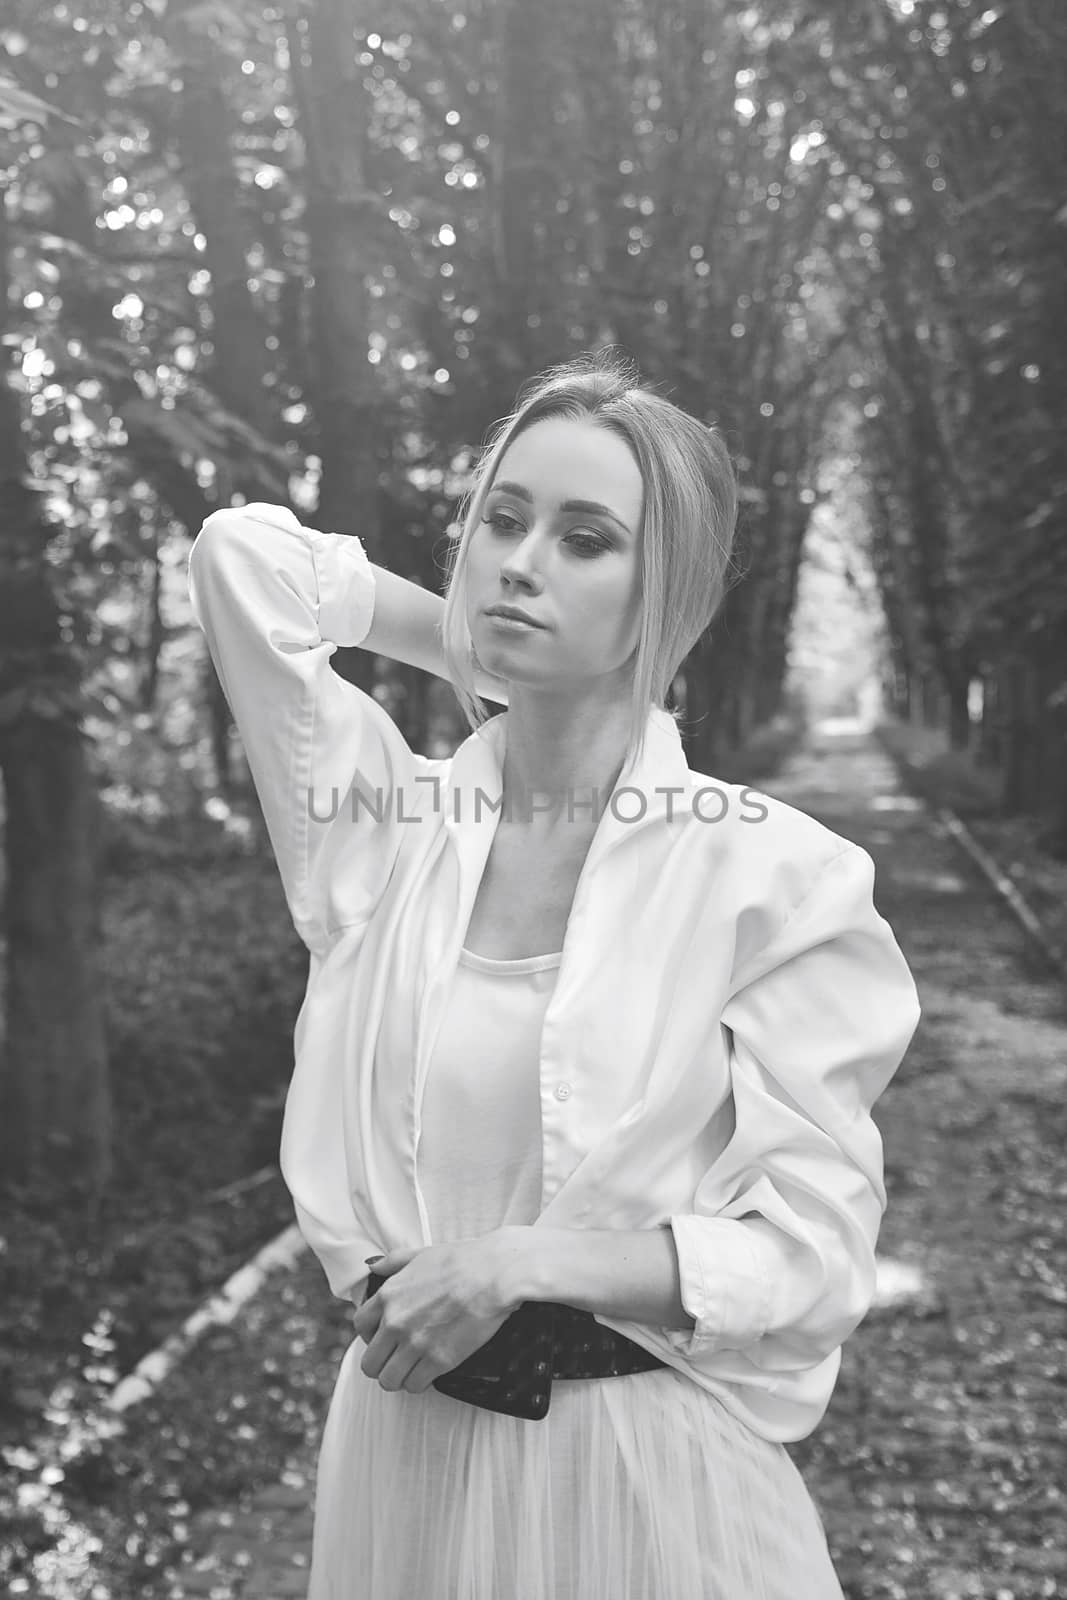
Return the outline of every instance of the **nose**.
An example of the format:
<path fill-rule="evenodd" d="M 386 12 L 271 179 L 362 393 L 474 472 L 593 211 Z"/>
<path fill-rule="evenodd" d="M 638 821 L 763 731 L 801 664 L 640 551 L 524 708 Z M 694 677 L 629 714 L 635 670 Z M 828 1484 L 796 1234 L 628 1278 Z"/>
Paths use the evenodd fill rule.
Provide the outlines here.
<path fill-rule="evenodd" d="M 532 528 L 526 535 L 513 543 L 501 559 L 500 571 L 501 579 L 510 584 L 520 585 L 531 591 L 540 589 L 541 581 L 537 571 L 536 548 L 536 540 Z"/>

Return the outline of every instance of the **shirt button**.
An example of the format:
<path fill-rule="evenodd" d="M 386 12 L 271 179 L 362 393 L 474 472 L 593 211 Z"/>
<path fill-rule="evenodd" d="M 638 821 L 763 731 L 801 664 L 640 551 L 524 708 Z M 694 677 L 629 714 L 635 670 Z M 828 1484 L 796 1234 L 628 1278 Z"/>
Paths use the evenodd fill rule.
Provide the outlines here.
<path fill-rule="evenodd" d="M 555 1088 L 555 1097 L 560 1101 L 564 1101 L 568 1099 L 572 1092 L 572 1086 L 567 1082 L 562 1082 Z"/>

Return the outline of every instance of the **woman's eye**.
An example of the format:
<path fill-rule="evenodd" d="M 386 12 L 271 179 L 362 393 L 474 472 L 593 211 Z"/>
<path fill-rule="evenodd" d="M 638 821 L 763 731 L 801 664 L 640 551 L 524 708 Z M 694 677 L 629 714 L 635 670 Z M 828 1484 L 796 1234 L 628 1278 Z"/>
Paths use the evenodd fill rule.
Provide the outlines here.
<path fill-rule="evenodd" d="M 589 535 L 576 534 L 569 537 L 569 542 L 584 556 L 593 556 L 608 548 L 604 541 Z"/>
<path fill-rule="evenodd" d="M 567 536 L 567 543 L 583 557 L 596 556 L 609 547 L 605 541 L 590 534 L 573 533 Z M 522 524 L 503 512 L 495 511 L 482 517 L 481 521 L 503 534 L 509 534 L 522 530 Z"/>

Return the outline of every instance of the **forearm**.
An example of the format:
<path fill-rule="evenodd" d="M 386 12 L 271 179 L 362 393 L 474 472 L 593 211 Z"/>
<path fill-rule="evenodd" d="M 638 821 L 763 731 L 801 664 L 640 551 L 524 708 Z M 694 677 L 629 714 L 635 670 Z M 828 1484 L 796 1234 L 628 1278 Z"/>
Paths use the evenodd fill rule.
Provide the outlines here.
<path fill-rule="evenodd" d="M 526 1300 L 555 1301 L 614 1318 L 689 1332 L 695 1321 L 682 1304 L 677 1254 L 670 1225 L 657 1228 L 638 1230 L 579 1230 L 532 1227 L 505 1229 L 501 1259 L 501 1293 L 511 1310 Z"/>
<path fill-rule="evenodd" d="M 370 630 L 362 642 L 362 648 L 451 681 L 440 634 L 445 602 L 429 590 L 380 566 L 372 564 L 375 581 L 374 612 Z M 479 694 L 499 704 L 507 705 L 507 685 L 479 668 L 475 676 Z"/>

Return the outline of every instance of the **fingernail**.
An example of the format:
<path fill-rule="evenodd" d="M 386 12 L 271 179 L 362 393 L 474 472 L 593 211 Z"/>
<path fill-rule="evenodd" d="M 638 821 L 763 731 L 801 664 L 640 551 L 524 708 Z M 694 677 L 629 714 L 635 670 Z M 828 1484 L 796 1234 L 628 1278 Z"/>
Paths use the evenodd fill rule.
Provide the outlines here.
<path fill-rule="evenodd" d="M 383 1259 L 383 1255 L 379 1254 L 364 1259 L 367 1265 L 371 1265 Z"/>

